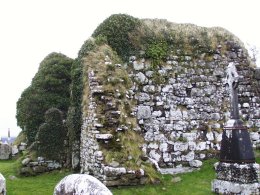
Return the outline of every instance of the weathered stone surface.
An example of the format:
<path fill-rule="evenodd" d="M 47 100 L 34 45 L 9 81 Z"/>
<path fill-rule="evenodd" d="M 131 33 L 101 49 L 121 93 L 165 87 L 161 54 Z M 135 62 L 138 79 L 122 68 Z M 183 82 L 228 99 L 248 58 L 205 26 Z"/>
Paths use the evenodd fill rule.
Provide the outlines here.
<path fill-rule="evenodd" d="M 137 113 L 137 119 L 149 119 L 151 116 L 151 110 L 150 106 L 138 106 Z"/>
<path fill-rule="evenodd" d="M 191 160 L 193 161 L 189 161 L 189 165 L 192 167 L 198 168 L 202 166 L 202 161 L 198 160 Z"/>
<path fill-rule="evenodd" d="M 0 143 L 0 160 L 6 160 L 10 158 L 12 153 L 12 147 L 8 144 L 4 144 Z"/>
<path fill-rule="evenodd" d="M 186 151 L 187 150 L 189 145 L 187 144 L 189 143 L 176 142 L 174 145 L 174 151 Z"/>
<path fill-rule="evenodd" d="M 247 195 L 256 194 L 256 195 L 260 193 L 260 184 L 258 183 L 243 184 L 227 181 L 215 179 L 212 182 L 212 191 L 218 194 L 234 194 Z"/>
<path fill-rule="evenodd" d="M 122 167 L 118 167 L 116 168 L 108 166 L 105 166 L 104 169 L 104 174 L 107 176 L 116 176 L 121 175 L 126 173 L 126 168 Z"/>
<path fill-rule="evenodd" d="M 195 156 L 195 155 L 194 151 L 190 151 L 188 154 L 184 155 L 181 156 L 183 162 L 184 161 L 188 162 L 194 160 Z"/>
<path fill-rule="evenodd" d="M 179 166 L 181 167 L 169 168 L 161 168 L 161 174 L 170 174 L 174 175 L 184 173 L 188 173 L 193 171 L 197 169 L 195 169 L 190 167 L 185 167 Z"/>
<path fill-rule="evenodd" d="M 150 100 L 150 96 L 146 93 L 139 93 L 136 98 L 137 99 L 141 102 L 149 101 Z"/>
<path fill-rule="evenodd" d="M 136 80 L 142 84 L 144 84 L 148 83 L 148 80 L 145 75 L 141 72 L 140 72 L 136 74 Z"/>
<path fill-rule="evenodd" d="M 170 110 L 170 116 L 172 120 L 181 120 L 182 118 L 182 114 L 181 110 Z"/>
<path fill-rule="evenodd" d="M 87 195 L 112 195 L 112 194 L 108 188 L 97 179 L 95 177 L 85 174 L 73 174 L 67 176 L 60 181 L 55 187 L 53 195 L 57 195 L 72 194 L 78 195 L 82 194 Z"/>
<path fill-rule="evenodd" d="M 13 156 L 17 154 L 18 154 L 19 151 L 17 145 L 13 145 L 12 148 L 12 154 Z"/>
<path fill-rule="evenodd" d="M 136 61 L 134 61 L 133 64 L 134 69 L 138 71 L 144 69 L 144 63 L 139 63 Z"/>
<path fill-rule="evenodd" d="M 156 161 L 159 162 L 161 158 L 161 155 L 157 152 L 155 151 L 157 150 L 151 150 L 149 154 L 150 157 Z"/>
<path fill-rule="evenodd" d="M 6 195 L 6 181 L 3 175 L 0 173 L 0 195 Z"/>
<path fill-rule="evenodd" d="M 31 162 L 31 158 L 24 158 L 26 159 L 22 160 L 21 164 L 22 162 L 22 166 L 23 164 L 25 166 Z"/>
<path fill-rule="evenodd" d="M 236 183 L 241 183 L 245 184 L 250 183 L 257 183 L 258 181 L 259 173 L 260 167 L 259 169 L 259 164 L 253 163 L 242 164 L 232 163 L 217 162 L 214 166 L 217 174 L 217 179 L 222 180 L 228 181 Z"/>
<path fill-rule="evenodd" d="M 196 147 L 196 150 L 200 151 L 208 149 L 207 148 L 207 143 L 205 142 L 199 142 Z"/>
<path fill-rule="evenodd" d="M 52 161 L 48 163 L 47 166 L 49 170 L 60 169 L 62 167 L 60 163 Z"/>
<path fill-rule="evenodd" d="M 96 134 L 96 139 L 101 140 L 109 140 L 113 138 L 113 135 L 111 134 Z"/>

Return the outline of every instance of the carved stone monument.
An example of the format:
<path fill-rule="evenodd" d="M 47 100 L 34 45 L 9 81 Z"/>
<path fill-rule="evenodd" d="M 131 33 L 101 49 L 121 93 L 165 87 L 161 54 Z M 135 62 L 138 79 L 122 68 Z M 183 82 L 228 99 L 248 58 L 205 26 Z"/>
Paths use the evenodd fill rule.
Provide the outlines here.
<path fill-rule="evenodd" d="M 259 171 L 259 165 L 255 163 L 255 159 L 251 142 L 249 134 L 246 127 L 243 123 L 239 118 L 238 95 L 237 95 L 239 76 L 237 72 L 235 64 L 232 62 L 228 64 L 227 71 L 226 82 L 230 96 L 230 101 L 231 105 L 230 120 L 228 120 L 224 127 L 222 137 L 220 155 L 220 162 L 215 163 L 215 167 L 217 179 L 214 179 L 212 183 L 212 191 L 219 194 L 239 194 L 243 195 L 260 194 L 260 184 L 258 183 Z"/>

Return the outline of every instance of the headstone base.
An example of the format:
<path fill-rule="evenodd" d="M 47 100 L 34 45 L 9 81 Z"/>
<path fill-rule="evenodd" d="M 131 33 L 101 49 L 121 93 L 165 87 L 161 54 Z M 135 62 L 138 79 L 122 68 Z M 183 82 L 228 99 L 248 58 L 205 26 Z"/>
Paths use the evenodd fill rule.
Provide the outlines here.
<path fill-rule="evenodd" d="M 231 195 L 237 194 L 242 195 L 259 195 L 260 193 L 260 184 L 258 183 L 244 184 L 227 181 L 215 179 L 212 182 L 212 191 L 216 193 L 216 194 Z"/>
<path fill-rule="evenodd" d="M 214 164 L 216 172 L 217 178 L 218 179 L 213 180 L 212 183 L 212 191 L 218 194 L 231 195 L 235 194 L 244 195 L 259 195 L 260 193 L 259 173 L 260 168 L 259 164 L 255 163 L 248 163 L 242 164 L 234 163 L 218 162 Z"/>

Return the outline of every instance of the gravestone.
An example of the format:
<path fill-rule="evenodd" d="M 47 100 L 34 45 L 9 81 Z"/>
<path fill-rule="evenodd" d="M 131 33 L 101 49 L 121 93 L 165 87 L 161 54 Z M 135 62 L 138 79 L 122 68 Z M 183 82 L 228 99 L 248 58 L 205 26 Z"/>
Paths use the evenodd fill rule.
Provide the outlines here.
<path fill-rule="evenodd" d="M 6 183 L 5 179 L 1 173 L 0 174 L 0 195 L 6 195 Z"/>
<path fill-rule="evenodd" d="M 213 180 L 212 185 L 212 191 L 219 194 L 242 194 L 246 195 L 253 194 L 260 194 L 260 186 L 258 182 L 259 170 L 259 165 L 255 163 L 255 159 L 252 146 L 250 139 L 249 133 L 243 123 L 239 118 L 238 97 L 237 93 L 239 80 L 239 76 L 236 70 L 235 64 L 232 61 L 228 66 L 227 71 L 226 82 L 230 96 L 230 105 L 231 109 L 230 116 L 230 120 L 228 120 L 224 127 L 222 137 L 220 155 L 220 161 L 215 164 L 217 179 Z"/>
<path fill-rule="evenodd" d="M 10 158 L 11 156 L 12 151 L 12 147 L 8 144 L 2 143 L 0 143 L 0 160 L 6 160 Z"/>
<path fill-rule="evenodd" d="M 71 174 L 62 179 L 56 186 L 54 190 L 54 195 L 62 195 L 66 194 L 83 195 L 112 195 L 112 194 L 108 188 L 102 183 L 99 180 L 92 176 L 85 174 Z"/>

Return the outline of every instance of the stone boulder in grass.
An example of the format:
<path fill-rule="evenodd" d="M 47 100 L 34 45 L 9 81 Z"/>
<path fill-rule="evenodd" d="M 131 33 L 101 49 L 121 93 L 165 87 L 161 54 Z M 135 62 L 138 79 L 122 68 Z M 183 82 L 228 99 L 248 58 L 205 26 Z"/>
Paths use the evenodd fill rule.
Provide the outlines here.
<path fill-rule="evenodd" d="M 65 195 L 63 194 L 74 195 L 112 195 L 112 194 L 108 188 L 102 183 L 99 180 L 92 176 L 85 174 L 71 174 L 62 179 L 55 187 L 53 195 Z"/>

